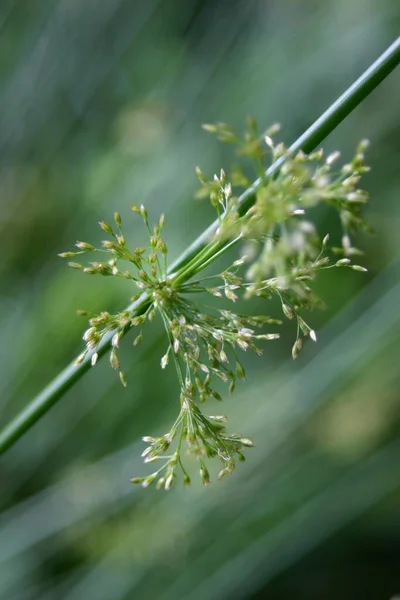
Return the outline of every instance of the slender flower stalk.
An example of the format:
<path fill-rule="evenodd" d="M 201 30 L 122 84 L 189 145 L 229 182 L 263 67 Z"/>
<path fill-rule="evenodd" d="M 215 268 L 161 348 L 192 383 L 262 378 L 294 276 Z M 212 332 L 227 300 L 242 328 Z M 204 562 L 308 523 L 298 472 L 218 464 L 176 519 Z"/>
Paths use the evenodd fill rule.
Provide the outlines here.
<path fill-rule="evenodd" d="M 108 261 L 95 261 L 83 266 L 75 257 L 96 252 L 96 246 L 78 241 L 76 253 L 65 253 L 72 267 L 88 274 L 123 278 L 138 289 L 129 307 L 114 316 L 105 311 L 97 315 L 89 314 L 89 326 L 84 335 L 86 349 L 74 363 L 64 371 L 0 433 L 0 453 L 5 451 L 25 432 L 110 348 L 110 363 L 120 374 L 121 382 L 126 385 L 125 376 L 120 369 L 118 347 L 121 337 L 134 326 L 140 328 L 134 343 L 140 344 L 143 324 L 159 315 L 168 334 L 168 347 L 160 363 L 164 369 L 172 357 L 180 387 L 180 413 L 171 430 L 160 438 L 145 438 L 149 445 L 144 457 L 149 462 L 161 460 L 163 465 L 149 476 L 139 479 L 145 487 L 156 480 L 158 486 L 170 489 L 178 468 L 182 469 L 185 485 L 190 481 L 181 459 L 183 444 L 198 458 L 201 480 L 206 484 L 210 479 L 204 459 L 218 456 L 222 462 L 221 477 L 233 470 L 236 460 L 243 460 L 242 449 L 253 444 L 247 438 L 226 432 L 224 416 L 206 417 L 200 409 L 201 401 L 219 393 L 211 384 L 215 378 L 228 382 L 231 388 L 245 375 L 236 351 L 251 349 L 259 353 L 259 342 L 277 338 L 276 332 L 257 332 L 259 324 L 276 324 L 276 320 L 261 322 L 225 309 L 217 309 L 212 315 L 199 309 L 199 304 L 189 299 L 201 292 L 234 302 L 237 294 L 265 296 L 276 295 L 280 300 L 284 317 L 296 320 L 297 335 L 292 352 L 295 358 L 307 337 L 315 341 L 316 334 L 299 313 L 318 302 L 308 284 L 319 270 L 341 267 L 365 270 L 352 262 L 357 253 L 351 242 L 350 231 L 363 225 L 358 209 L 366 199 L 364 192 L 358 192 L 358 179 L 364 169 L 362 161 L 363 147 L 357 150 L 354 161 L 337 172 L 332 168 L 338 156 L 332 155 L 325 160 L 311 152 L 400 62 L 400 38 L 288 149 L 273 142 L 275 129 L 259 135 L 253 122 L 243 141 L 226 127 L 208 126 L 224 141 L 237 142 L 241 154 L 251 158 L 259 178 L 251 185 L 238 173 L 227 176 L 222 172 L 210 182 L 198 171 L 204 189 L 217 211 L 217 219 L 168 269 L 166 244 L 161 237 L 163 219 L 151 230 L 144 207 L 135 208 L 149 232 L 149 248 L 129 250 L 126 246 L 119 214 L 114 215 L 115 227 L 103 222 L 99 225 L 112 239 L 104 241 L 98 250 L 112 254 Z M 316 202 L 324 202 L 339 212 L 344 231 L 341 246 L 330 250 L 326 234 L 321 240 L 311 226 L 307 214 Z M 203 278 L 192 279 L 228 249 L 244 240 L 244 248 L 239 261 L 220 274 L 215 274 L 216 282 L 211 285 Z M 291 191 L 289 183 L 296 180 L 293 169 L 299 169 L 301 187 Z M 265 171 L 263 160 L 268 154 L 273 164 Z M 277 189 L 284 195 L 284 202 L 275 202 Z M 164 453 L 175 440 L 177 445 L 169 456 Z M 248 187 L 240 194 L 235 193 L 244 182 Z M 249 263 L 243 260 L 243 253 L 251 257 Z M 124 260 L 129 269 L 119 267 Z"/>

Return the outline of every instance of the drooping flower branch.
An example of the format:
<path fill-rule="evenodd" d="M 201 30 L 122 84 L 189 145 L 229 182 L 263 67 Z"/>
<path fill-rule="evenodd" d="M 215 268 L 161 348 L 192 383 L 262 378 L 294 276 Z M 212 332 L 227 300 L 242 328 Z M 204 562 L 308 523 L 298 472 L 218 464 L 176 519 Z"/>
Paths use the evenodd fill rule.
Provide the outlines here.
<path fill-rule="evenodd" d="M 264 315 L 247 317 L 226 307 L 212 309 L 204 305 L 203 296 L 208 294 L 222 302 L 234 303 L 238 296 L 279 297 L 284 317 L 297 321 L 297 332 L 291 355 L 296 358 L 306 337 L 316 341 L 316 333 L 304 319 L 303 311 L 321 305 L 310 284 L 320 270 L 347 267 L 357 271 L 367 270 L 351 261 L 361 253 L 352 245 L 351 234 L 359 228 L 368 229 L 361 217 L 361 207 L 367 200 L 367 193 L 357 188 L 361 175 L 368 170 L 363 163 L 366 141 L 360 144 L 352 161 L 339 169 L 335 167 L 340 153 L 333 153 L 325 159 L 321 150 L 308 155 L 301 152 L 287 159 L 276 178 L 264 177 L 267 164 L 288 152 L 282 144 L 274 144 L 273 137 L 278 131 L 277 125 L 259 135 L 254 120 L 248 120 L 249 129 L 241 139 L 225 124 L 204 126 L 223 141 L 236 144 L 239 155 L 249 157 L 262 181 L 257 191 L 255 204 L 243 215 L 238 212 L 236 189 L 247 186 L 249 182 L 243 171 L 237 167 L 229 177 L 223 170 L 210 180 L 197 168 L 197 174 L 202 186 L 197 197 L 208 197 L 218 216 L 219 228 L 201 253 L 172 275 L 168 275 L 168 249 L 163 237 L 164 216 L 151 228 L 144 206 L 131 208 L 142 218 L 149 235 L 149 245 L 131 250 L 127 247 L 119 213 L 114 214 L 115 227 L 101 221 L 100 228 L 112 238 L 104 240 L 99 248 L 85 242 L 77 242 L 77 251 L 61 253 L 62 258 L 74 258 L 68 265 L 87 274 L 124 278 L 136 290 L 131 300 L 142 298 L 145 306 L 141 316 L 126 310 L 113 315 L 105 311 L 98 314 L 79 312 L 89 317 L 89 327 L 82 336 L 87 347 L 77 360 L 79 364 L 90 351 L 92 365 L 96 364 L 98 347 L 105 335 L 113 332 L 110 363 L 119 373 L 124 387 L 126 383 L 117 355 L 120 338 L 129 328 L 138 328 L 133 345 L 141 343 L 145 321 L 151 321 L 158 315 L 166 331 L 166 351 L 160 359 L 162 368 L 174 364 L 180 389 L 179 414 L 171 429 L 162 437 L 143 437 L 149 445 L 142 454 L 146 463 L 155 462 L 162 465 L 150 475 L 131 479 L 145 487 L 156 481 L 157 487 L 170 488 L 181 468 L 184 484 L 191 482 L 182 460 L 183 449 L 198 458 L 201 480 L 206 485 L 210 479 L 205 459 L 219 457 L 222 467 L 219 478 L 233 471 L 237 460 L 244 460 L 243 450 L 254 444 L 240 434 L 228 434 L 224 415 L 206 416 L 200 407 L 209 398 L 222 399 L 214 384 L 219 380 L 228 384 L 232 393 L 238 379 L 243 380 L 246 376 L 238 353 L 249 350 L 261 355 L 260 343 L 279 338 L 277 331 L 264 331 L 265 326 L 276 327 L 281 321 Z M 341 247 L 329 247 L 329 232 L 321 238 L 310 218 L 314 207 L 322 203 L 332 207 L 339 216 L 343 231 Z M 217 258 L 240 242 L 240 256 L 222 272 L 205 277 L 199 274 Z M 104 252 L 110 256 L 103 262 L 94 261 L 84 265 L 76 261 L 76 256 Z"/>

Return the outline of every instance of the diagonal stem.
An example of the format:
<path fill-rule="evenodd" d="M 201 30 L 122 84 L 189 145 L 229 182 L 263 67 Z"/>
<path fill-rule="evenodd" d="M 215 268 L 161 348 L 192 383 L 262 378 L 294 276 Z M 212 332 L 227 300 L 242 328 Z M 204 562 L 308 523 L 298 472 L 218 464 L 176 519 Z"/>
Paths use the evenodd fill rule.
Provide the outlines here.
<path fill-rule="evenodd" d="M 400 62 L 400 37 L 399 37 L 312 125 L 288 148 L 288 153 L 280 158 L 268 168 L 266 175 L 270 177 L 278 172 L 287 158 L 300 150 L 308 153 L 315 149 L 379 84 L 393 71 Z M 218 220 L 216 220 L 190 245 L 170 267 L 171 272 L 180 268 L 198 253 L 199 249 L 206 245 L 212 238 L 218 226 Z M 240 214 L 244 214 L 253 205 L 255 193 L 265 179 L 258 178 L 238 199 Z"/>
<path fill-rule="evenodd" d="M 300 150 L 308 153 L 321 143 L 400 63 L 400 37 L 319 117 L 311 127 L 290 146 L 287 154 L 277 160 L 265 173 L 269 178 L 278 172 L 287 158 Z M 65 369 L 46 387 L 0 432 L 0 455 L 8 449 L 46 413 L 91 367 L 91 353 L 79 366 L 70 365 Z M 175 274 L 184 281 L 212 261 L 213 255 L 204 250 L 211 240 L 218 226 L 218 220 L 209 226 L 180 256 L 169 268 L 168 273 Z M 263 179 L 259 178 L 241 195 L 239 201 L 239 214 L 244 214 L 254 203 L 256 190 L 261 186 Z M 140 315 L 148 305 L 149 299 L 145 293 L 126 309 Z M 104 355 L 111 346 L 111 340 L 114 332 L 110 332 L 101 342 L 97 350 L 99 356 Z M 218 254 L 223 245 L 217 247 L 212 245 L 214 253 Z M 200 256 L 205 259 L 199 263 Z M 193 269 L 189 266 L 192 260 Z"/>

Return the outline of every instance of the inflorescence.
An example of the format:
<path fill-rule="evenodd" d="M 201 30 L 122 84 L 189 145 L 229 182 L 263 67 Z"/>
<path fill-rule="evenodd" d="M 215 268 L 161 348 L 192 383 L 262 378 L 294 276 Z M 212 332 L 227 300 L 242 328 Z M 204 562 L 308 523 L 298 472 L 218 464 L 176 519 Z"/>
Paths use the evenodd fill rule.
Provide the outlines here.
<path fill-rule="evenodd" d="M 237 166 L 229 177 L 223 170 L 209 182 L 200 169 L 195 170 L 202 185 L 197 197 L 208 197 L 218 216 L 218 230 L 200 254 L 175 273 L 169 273 L 167 246 L 163 238 L 164 216 L 151 228 L 145 206 L 132 206 L 132 210 L 140 216 L 148 232 L 149 245 L 131 250 L 127 247 L 119 213 L 114 214 L 115 226 L 101 221 L 100 228 L 110 237 L 98 248 L 86 242 L 76 242 L 77 251 L 61 253 L 61 257 L 75 259 L 68 265 L 90 275 L 112 276 L 126 279 L 136 289 L 132 299 L 135 307 L 115 314 L 78 312 L 89 317 L 89 327 L 82 336 L 87 347 L 78 358 L 77 364 L 88 358 L 96 365 L 99 345 L 105 336 L 112 336 L 110 363 L 119 373 L 122 384 L 126 387 L 126 378 L 121 370 L 117 352 L 121 337 L 132 327 L 140 329 L 134 339 L 134 345 L 141 343 L 144 323 L 160 316 L 167 336 L 167 348 L 161 359 L 161 369 L 174 364 L 180 388 L 180 412 L 171 429 L 163 436 L 142 438 L 148 445 L 142 455 L 146 463 L 157 461 L 162 465 L 148 476 L 131 479 L 145 487 L 155 482 L 158 488 L 170 489 L 180 468 L 185 486 L 191 481 L 182 461 L 183 446 L 198 459 L 201 479 L 205 485 L 211 481 L 205 459 L 218 457 L 221 462 L 220 479 L 233 471 L 237 460 L 244 461 L 243 449 L 254 444 L 242 435 L 227 433 L 225 415 L 206 416 L 200 407 L 209 398 L 222 399 L 214 384 L 219 380 L 228 384 L 232 394 L 237 380 L 244 380 L 245 372 L 239 357 L 240 351 L 251 350 L 261 355 L 260 343 L 279 338 L 279 333 L 264 330 L 266 326 L 276 327 L 282 321 L 266 316 L 246 316 L 231 310 L 205 307 L 201 300 L 201 293 L 233 303 L 241 293 L 244 297 L 279 298 L 284 317 L 296 321 L 297 333 L 292 350 L 293 359 L 297 357 L 306 337 L 316 342 L 316 334 L 301 314 L 303 310 L 320 306 L 321 301 L 309 285 L 319 271 L 337 267 L 365 271 L 364 267 L 352 262 L 361 252 L 352 245 L 351 234 L 359 228 L 368 229 L 361 217 L 361 207 L 367 200 L 367 193 L 357 188 L 360 178 L 368 169 L 364 164 L 365 141 L 360 143 L 351 162 L 337 169 L 338 151 L 324 158 L 322 150 L 306 155 L 302 152 L 287 157 L 276 177 L 266 177 L 267 163 L 285 156 L 289 150 L 282 144 L 274 144 L 273 139 L 279 128 L 274 126 L 260 136 L 254 120 L 248 119 L 249 129 L 241 139 L 225 124 L 205 125 L 205 129 L 216 134 L 221 141 L 236 144 L 239 155 L 250 157 L 260 181 L 253 206 L 242 215 L 235 189 L 248 187 L 251 183 Z M 308 216 L 311 210 L 321 202 L 335 209 L 340 219 L 343 233 L 340 247 L 330 247 L 328 233 L 321 238 Z M 239 241 L 243 252 L 223 273 L 204 277 L 197 274 Z M 104 262 L 92 261 L 87 266 L 75 261 L 78 255 L 105 252 L 108 256 Z"/>

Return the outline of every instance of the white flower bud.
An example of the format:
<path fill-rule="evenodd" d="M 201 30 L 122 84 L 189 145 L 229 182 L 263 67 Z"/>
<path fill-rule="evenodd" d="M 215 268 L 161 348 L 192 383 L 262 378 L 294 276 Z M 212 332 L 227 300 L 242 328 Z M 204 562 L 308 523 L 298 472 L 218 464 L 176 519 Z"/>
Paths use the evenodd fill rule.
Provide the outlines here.
<path fill-rule="evenodd" d="M 227 355 L 224 350 L 221 350 L 220 354 L 219 355 L 220 360 L 224 363 L 228 363 L 229 361 Z"/>
<path fill-rule="evenodd" d="M 331 165 L 336 161 L 337 161 L 340 156 L 340 152 L 339 151 L 335 151 L 327 157 L 326 162 L 326 164 L 330 166 Z"/>
<path fill-rule="evenodd" d="M 242 445 L 249 447 L 254 447 L 254 443 L 249 439 L 245 438 L 242 438 L 239 440 Z"/>
<path fill-rule="evenodd" d="M 274 146 L 272 138 L 270 136 L 266 135 L 264 138 L 266 145 L 270 147 L 271 149 Z"/>
<path fill-rule="evenodd" d="M 241 258 L 235 261 L 234 260 L 233 266 L 239 266 L 243 265 L 246 261 L 247 257 L 246 256 L 242 256 Z"/>
<path fill-rule="evenodd" d="M 312 341 L 317 342 L 317 338 L 316 333 L 314 330 L 310 330 L 309 332 L 309 336 Z"/>
<path fill-rule="evenodd" d="M 165 486 L 164 486 L 167 491 L 171 488 L 173 481 L 174 477 L 173 473 L 170 473 L 167 477 L 165 481 Z"/>

